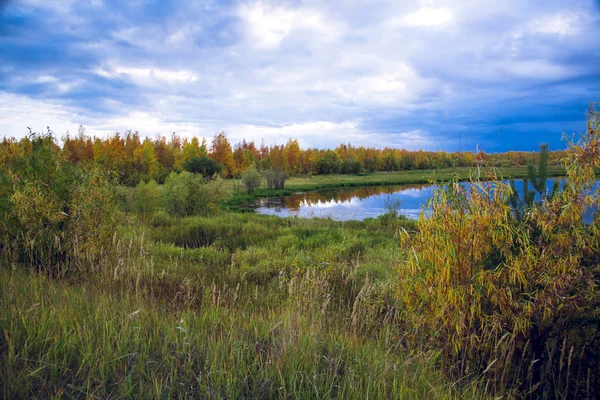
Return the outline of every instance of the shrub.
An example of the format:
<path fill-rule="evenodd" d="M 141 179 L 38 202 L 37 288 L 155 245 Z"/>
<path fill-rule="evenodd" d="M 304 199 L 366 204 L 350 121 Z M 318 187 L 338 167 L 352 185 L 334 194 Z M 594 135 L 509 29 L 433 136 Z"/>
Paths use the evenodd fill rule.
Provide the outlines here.
<path fill-rule="evenodd" d="M 189 172 L 194 173 L 201 174 L 204 178 L 212 179 L 220 173 L 223 167 L 215 161 L 205 156 L 195 156 L 186 160 L 183 165 L 183 169 Z"/>
<path fill-rule="evenodd" d="M 547 143 L 540 146 L 539 163 L 537 167 L 534 164 L 534 160 L 530 158 L 527 162 L 527 178 L 523 180 L 523 190 L 522 197 L 519 197 L 519 193 L 516 187 L 514 180 L 510 181 L 512 192 L 509 197 L 509 200 L 514 212 L 515 217 L 519 219 L 523 218 L 526 212 L 536 205 L 540 205 L 551 198 L 560 191 L 560 181 L 554 181 L 550 191 L 547 190 L 549 152 Z M 534 190 L 529 190 L 530 183 Z M 538 201 L 536 204 L 536 193 L 538 197 Z"/>
<path fill-rule="evenodd" d="M 82 170 L 69 163 L 59 151 L 50 132 L 44 135 L 33 134 L 21 143 L 22 152 L 7 165 L 3 165 L 1 176 L 11 181 L 12 187 L 4 185 L 2 215 L 0 222 L 0 232 L 3 238 L 5 257 L 19 263 L 25 263 L 54 276 L 63 276 L 69 273 L 101 268 L 103 259 L 110 247 L 116 218 L 115 191 L 108 175 L 96 169 Z"/>
<path fill-rule="evenodd" d="M 243 172 L 241 179 L 245 187 L 247 194 L 251 194 L 256 188 L 260 186 L 261 177 L 258 171 L 253 167 L 252 167 Z"/>
<path fill-rule="evenodd" d="M 446 190 L 440 190 L 432 201 L 429 218 L 420 218 L 418 231 L 408 242 L 413 250 L 402 268 L 399 292 L 404 311 L 405 338 L 411 342 L 442 349 L 445 364 L 459 377 L 485 375 L 490 391 L 501 391 L 510 386 L 524 394 L 547 398 L 562 398 L 568 393 L 597 392 L 600 388 L 597 381 L 591 383 L 588 376 L 596 376 L 600 371 L 598 360 L 600 350 L 596 338 L 600 335 L 598 269 L 600 262 L 600 246 L 597 217 L 592 224 L 585 224 L 582 216 L 589 205 L 600 203 L 599 189 L 592 187 L 596 178 L 594 171 L 600 164 L 600 132 L 597 113 L 590 112 L 587 133 L 578 144 L 571 144 L 566 162 L 568 176 L 565 190 L 527 210 L 522 219 L 515 219 L 507 198 L 512 194 L 510 185 L 474 183 L 469 191 L 456 183 Z"/>
<path fill-rule="evenodd" d="M 215 210 L 218 204 L 224 200 L 226 194 L 220 180 L 205 182 L 201 176 L 193 174 L 186 171 L 179 173 L 171 173 L 166 179 L 163 191 L 166 211 L 170 214 L 177 217 L 181 217 L 198 214 L 205 215 L 209 214 Z"/>
<path fill-rule="evenodd" d="M 158 185 L 153 179 L 147 183 L 140 182 L 136 188 L 133 196 L 132 205 L 133 210 L 144 218 L 152 215 L 162 204 L 162 195 Z"/>
<path fill-rule="evenodd" d="M 339 174 L 342 170 L 342 165 L 341 161 L 337 159 L 334 153 L 330 153 L 323 157 L 318 160 L 316 166 L 319 174 Z"/>
<path fill-rule="evenodd" d="M 263 173 L 267 186 L 268 190 L 274 190 L 283 189 L 285 185 L 285 181 L 287 180 L 287 176 L 286 172 L 279 168 L 275 167 L 268 170 Z"/>

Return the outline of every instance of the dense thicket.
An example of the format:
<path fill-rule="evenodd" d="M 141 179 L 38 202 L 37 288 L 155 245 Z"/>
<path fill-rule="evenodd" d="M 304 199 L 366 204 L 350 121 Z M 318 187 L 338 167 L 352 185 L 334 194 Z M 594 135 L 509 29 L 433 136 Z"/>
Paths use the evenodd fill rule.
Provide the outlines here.
<path fill-rule="evenodd" d="M 97 267 L 107 251 L 114 232 L 113 227 L 116 216 L 115 193 L 111 178 L 102 169 L 82 169 L 70 162 L 55 144 L 52 135 L 48 133 L 43 135 L 31 135 L 17 146 L 11 147 L 14 151 L 0 166 L 1 197 L 0 222 L 1 250 L 4 257 L 12 262 L 29 264 L 52 275 L 62 275 L 74 270 L 89 272 Z"/>
<path fill-rule="evenodd" d="M 446 367 L 458 377 L 483 376 L 491 392 L 502 392 L 511 387 L 516 393 L 546 398 L 567 398 L 591 395 L 600 391 L 597 377 L 600 372 L 600 307 L 600 220 L 595 212 L 591 222 L 584 217 L 600 206 L 600 189 L 596 182 L 596 170 L 600 165 L 600 117 L 591 110 L 586 133 L 578 143 L 571 143 L 564 160 L 568 176 L 563 190 L 548 195 L 544 173 L 546 154 L 543 147 L 539 169 L 530 166 L 530 181 L 539 198 L 533 202 L 533 195 L 526 195 L 525 204 L 515 203 L 511 184 L 474 182 L 469 190 L 457 183 L 439 191 L 432 201 L 428 218 L 420 218 L 418 233 L 407 238 L 406 244 L 412 248 L 402 266 L 400 279 L 401 319 L 406 325 L 402 333 L 410 347 L 420 344 L 433 349 L 441 349 Z"/>

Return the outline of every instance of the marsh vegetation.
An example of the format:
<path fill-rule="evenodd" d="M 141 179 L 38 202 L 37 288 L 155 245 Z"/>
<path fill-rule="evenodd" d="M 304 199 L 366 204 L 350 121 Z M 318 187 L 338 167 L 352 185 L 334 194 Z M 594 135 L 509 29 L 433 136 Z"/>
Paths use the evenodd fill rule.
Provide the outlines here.
<path fill-rule="evenodd" d="M 213 173 L 164 171 L 150 167 L 136 187 L 123 186 L 125 177 L 102 165 L 73 162 L 73 154 L 56 146 L 51 135 L 33 135 L 24 141 L 3 143 L 0 179 L 1 244 L 0 297 L 0 391 L 3 397 L 43 397 L 376 398 L 593 397 L 599 390 L 600 316 L 598 217 L 585 224 L 582 211 L 600 201 L 594 182 L 600 162 L 600 130 L 598 114 L 589 112 L 587 132 L 562 155 L 567 184 L 547 196 L 545 187 L 539 202 L 516 198 L 511 184 L 487 184 L 484 179 L 499 179 L 499 170 L 479 169 L 468 189 L 456 183 L 461 177 L 451 170 L 446 189 L 437 190 L 430 203 L 431 215 L 414 222 L 392 212 L 378 218 L 343 222 L 326 219 L 281 218 L 232 211 L 233 181 L 223 181 L 218 175 L 233 168 L 225 150 L 221 153 L 224 169 Z M 303 184 L 285 179 L 286 171 L 269 166 L 274 189 Z M 247 192 L 254 193 L 258 170 L 249 168 L 241 176 Z M 140 160 L 152 160 L 152 153 L 140 152 Z M 534 168 L 537 178 L 548 173 Z"/>

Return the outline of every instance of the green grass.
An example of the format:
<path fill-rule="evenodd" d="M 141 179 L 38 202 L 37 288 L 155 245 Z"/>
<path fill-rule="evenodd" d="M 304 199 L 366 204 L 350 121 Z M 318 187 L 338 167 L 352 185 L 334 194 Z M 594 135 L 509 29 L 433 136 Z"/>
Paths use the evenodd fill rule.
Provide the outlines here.
<path fill-rule="evenodd" d="M 69 280 L 53 280 L 24 267 L 0 268 L 0 392 L 4 398 L 27 397 L 169 398 L 176 397 L 213 398 L 290 398 L 294 399 L 337 398 L 470 398 L 478 394 L 476 386 L 456 387 L 445 379 L 437 364 L 437 354 L 399 348 L 397 322 L 389 313 L 397 260 L 401 252 L 395 234 L 397 228 L 414 229 L 413 221 L 380 219 L 349 223 L 318 219 L 279 218 L 249 214 L 223 213 L 210 217 L 192 217 L 176 220 L 160 212 L 144 226 L 134 218 L 118 230 L 111 256 L 97 275 Z"/>
<path fill-rule="evenodd" d="M 4 398 L 18 397 L 179 398 L 431 398 L 482 397 L 477 377 L 460 383 L 451 382 L 440 367 L 438 353 L 402 347 L 402 324 L 395 303 L 399 262 L 405 257 L 398 235 L 399 230 L 414 231 L 416 222 L 394 217 L 341 222 L 328 219 L 281 218 L 247 213 L 220 212 L 213 216 L 176 219 L 161 211 L 142 221 L 129 213 L 124 224 L 117 227 L 113 243 L 97 273 L 56 281 L 23 266 L 3 264 L 0 273 L 0 392 Z M 323 176 L 290 179 L 286 186 L 290 192 L 321 188 L 426 182 L 449 179 L 455 171 L 413 171 L 359 176 Z M 231 206 L 249 199 L 249 195 L 240 195 L 229 200 Z M 518 177 L 525 169 L 512 169 L 501 174 Z M 459 176 L 465 179 L 471 171 L 464 169 Z"/>
<path fill-rule="evenodd" d="M 4 397 L 56 396 L 113 398 L 118 397 L 154 398 L 181 397 L 208 398 L 384 398 L 451 398 L 454 393 L 426 357 L 419 357 L 412 364 L 402 351 L 386 351 L 383 343 L 373 340 L 355 338 L 328 326 L 326 318 L 304 313 L 292 306 L 269 310 L 256 310 L 206 304 L 201 310 L 183 309 L 168 313 L 130 293 L 108 294 L 89 285 L 75 286 L 54 282 L 40 276 L 15 272 L 10 274 L 4 271 L 1 279 L 3 314 L 0 325 L 5 334 L 1 376 Z"/>
<path fill-rule="evenodd" d="M 527 166 L 514 166 L 497 168 L 483 167 L 478 172 L 477 168 L 465 167 L 430 170 L 412 170 L 392 172 L 379 172 L 363 175 L 346 175 L 338 174 L 290 177 L 286 182 L 284 190 L 272 191 L 263 188 L 255 190 L 251 196 L 258 197 L 283 197 L 298 192 L 310 191 L 331 188 L 414 184 L 426 184 L 455 179 L 468 180 L 478 174 L 484 179 L 521 179 L 527 176 Z M 553 177 L 566 175 L 565 169 L 560 166 L 548 166 L 548 175 Z M 247 203 L 247 196 L 245 193 L 232 196 L 232 204 L 239 205 Z M 225 183 L 233 194 L 234 180 L 230 180 Z"/>

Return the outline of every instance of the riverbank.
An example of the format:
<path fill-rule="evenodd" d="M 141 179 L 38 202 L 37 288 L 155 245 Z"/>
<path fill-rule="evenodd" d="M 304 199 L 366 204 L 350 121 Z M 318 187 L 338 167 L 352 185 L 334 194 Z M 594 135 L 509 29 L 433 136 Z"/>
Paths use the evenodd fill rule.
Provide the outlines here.
<path fill-rule="evenodd" d="M 388 172 L 379 172 L 363 175 L 346 175 L 338 174 L 290 177 L 286 182 L 283 190 L 270 190 L 263 188 L 256 189 L 253 193 L 249 195 L 242 191 L 237 194 L 235 188 L 237 180 L 226 181 L 227 188 L 232 194 L 231 198 L 226 202 L 227 206 L 235 208 L 248 203 L 258 197 L 286 197 L 298 192 L 305 192 L 328 189 L 352 187 L 398 185 L 439 183 L 456 179 L 463 182 L 479 176 L 483 180 L 506 179 L 522 179 L 527 177 L 527 166 L 514 166 L 501 168 L 485 167 L 478 169 L 474 167 L 466 167 L 425 170 L 412 170 Z M 564 176 L 566 172 L 565 168 L 561 166 L 549 165 L 548 170 L 548 177 Z"/>

